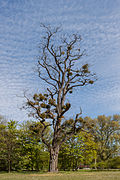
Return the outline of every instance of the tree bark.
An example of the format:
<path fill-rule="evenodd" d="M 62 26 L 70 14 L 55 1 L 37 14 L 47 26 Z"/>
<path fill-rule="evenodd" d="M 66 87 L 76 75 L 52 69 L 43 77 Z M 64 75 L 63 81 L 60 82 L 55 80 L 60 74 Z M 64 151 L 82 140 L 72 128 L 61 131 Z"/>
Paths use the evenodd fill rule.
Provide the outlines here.
<path fill-rule="evenodd" d="M 53 149 L 52 147 L 50 150 L 50 155 L 49 168 L 49 172 L 58 172 L 58 158 L 59 150 L 59 146 L 57 146 L 57 147 Z"/>
<path fill-rule="evenodd" d="M 95 156 L 95 162 L 94 166 L 95 164 L 95 169 L 97 169 L 97 160 Z"/>
<path fill-rule="evenodd" d="M 11 162 L 12 161 L 8 160 L 8 173 L 12 172 L 11 171 Z"/>

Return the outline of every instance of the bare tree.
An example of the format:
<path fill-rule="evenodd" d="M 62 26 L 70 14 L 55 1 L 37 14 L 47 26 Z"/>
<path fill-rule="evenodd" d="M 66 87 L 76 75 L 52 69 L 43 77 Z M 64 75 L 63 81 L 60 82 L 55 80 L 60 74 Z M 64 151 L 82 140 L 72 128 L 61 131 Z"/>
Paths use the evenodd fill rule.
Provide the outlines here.
<path fill-rule="evenodd" d="M 63 142 L 69 137 L 75 133 L 83 128 L 83 120 L 81 116 L 81 111 L 76 115 L 75 119 L 68 119 L 66 120 L 64 116 L 66 112 L 71 108 L 71 104 L 66 101 L 67 94 L 72 93 L 73 89 L 79 87 L 94 83 L 96 79 L 95 74 L 90 72 L 88 64 L 82 62 L 81 59 L 85 52 L 80 50 L 81 36 L 74 34 L 68 37 L 65 36 L 59 37 L 59 28 L 51 29 L 53 28 L 43 25 L 42 26 L 45 31 L 45 35 L 39 49 L 40 49 L 40 55 L 38 61 L 38 68 L 39 78 L 45 82 L 49 86 L 46 90 L 47 93 L 40 94 L 36 94 L 30 99 L 25 96 L 27 100 L 27 106 L 25 106 L 31 110 L 31 115 L 39 120 L 43 126 L 41 136 L 43 143 L 47 146 L 50 153 L 49 170 L 50 172 L 54 172 L 58 170 L 57 163 L 58 165 L 58 158 L 59 150 Z M 45 136 L 47 128 L 51 128 L 51 134 L 49 138 Z"/>

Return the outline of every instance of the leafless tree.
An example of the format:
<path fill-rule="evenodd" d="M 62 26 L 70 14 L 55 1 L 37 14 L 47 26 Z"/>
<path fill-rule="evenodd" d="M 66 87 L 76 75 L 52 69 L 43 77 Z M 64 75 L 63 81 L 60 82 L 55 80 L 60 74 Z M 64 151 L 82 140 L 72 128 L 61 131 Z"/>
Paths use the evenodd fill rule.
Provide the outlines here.
<path fill-rule="evenodd" d="M 31 99 L 25 96 L 27 100 L 26 107 L 31 110 L 31 115 L 36 118 L 42 123 L 43 127 L 42 131 L 41 136 L 43 143 L 47 146 L 50 153 L 49 170 L 50 172 L 54 172 L 58 170 L 57 163 L 58 165 L 58 158 L 59 150 L 63 142 L 69 137 L 75 133 L 83 128 L 83 120 L 81 116 L 81 111 L 76 115 L 75 119 L 68 119 L 66 120 L 64 116 L 67 111 L 69 111 L 71 104 L 66 101 L 67 94 L 71 94 L 74 89 L 83 86 L 94 83 L 96 79 L 95 74 L 90 72 L 88 64 L 82 62 L 82 58 L 86 52 L 84 51 L 81 52 L 80 46 L 81 40 L 81 36 L 74 34 L 70 36 L 64 36 L 60 37 L 59 34 L 60 28 L 52 28 L 48 26 L 42 25 L 44 29 L 45 35 L 42 40 L 39 50 L 40 50 L 40 55 L 38 61 L 38 70 L 39 78 L 45 82 L 48 86 L 46 90 L 47 93 L 39 94 L 34 94 Z M 51 128 L 51 138 L 45 136 L 47 128 Z"/>

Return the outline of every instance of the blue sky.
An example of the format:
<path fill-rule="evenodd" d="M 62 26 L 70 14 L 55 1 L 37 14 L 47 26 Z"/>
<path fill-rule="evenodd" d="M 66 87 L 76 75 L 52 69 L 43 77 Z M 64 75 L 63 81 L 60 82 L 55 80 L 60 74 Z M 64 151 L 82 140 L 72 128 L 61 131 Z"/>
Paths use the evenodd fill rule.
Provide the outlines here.
<path fill-rule="evenodd" d="M 82 45 L 87 51 L 88 56 L 84 57 L 84 61 L 89 63 L 91 65 L 91 69 L 97 73 L 98 81 L 93 85 L 78 89 L 73 93 L 70 99 L 73 105 L 70 113 L 73 115 L 79 111 L 79 107 L 82 107 L 83 112 L 83 116 L 89 115 L 87 116 L 95 117 L 101 114 L 110 115 L 115 114 L 120 112 L 120 0 L 58 0 L 5 0 L 0 0 L 0 114 L 5 116 L 9 119 L 21 121 L 28 119 L 26 112 L 19 109 L 24 102 L 23 95 L 24 90 L 28 90 L 29 94 L 31 94 L 36 91 L 43 91 L 44 85 L 39 79 L 34 71 L 36 61 L 36 57 L 38 54 L 38 45 L 40 41 L 41 35 L 40 23 L 49 24 L 53 26 L 58 26 L 61 24 L 64 32 L 70 34 L 68 33 L 78 32 L 82 37 L 83 41 Z"/>

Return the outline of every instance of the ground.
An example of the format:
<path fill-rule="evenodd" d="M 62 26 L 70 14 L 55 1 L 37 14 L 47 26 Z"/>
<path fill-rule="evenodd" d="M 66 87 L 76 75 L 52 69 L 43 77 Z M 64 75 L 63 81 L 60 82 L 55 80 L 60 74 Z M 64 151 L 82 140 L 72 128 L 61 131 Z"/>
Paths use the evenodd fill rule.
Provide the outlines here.
<path fill-rule="evenodd" d="M 42 173 L 44 174 L 36 173 L 0 173 L 0 180 L 89 180 L 87 179 L 92 180 L 120 180 L 120 171 L 102 171 L 92 172 L 84 171 L 86 172 L 81 171 L 83 172 L 67 172 L 61 173 L 63 172 L 55 173 Z"/>

